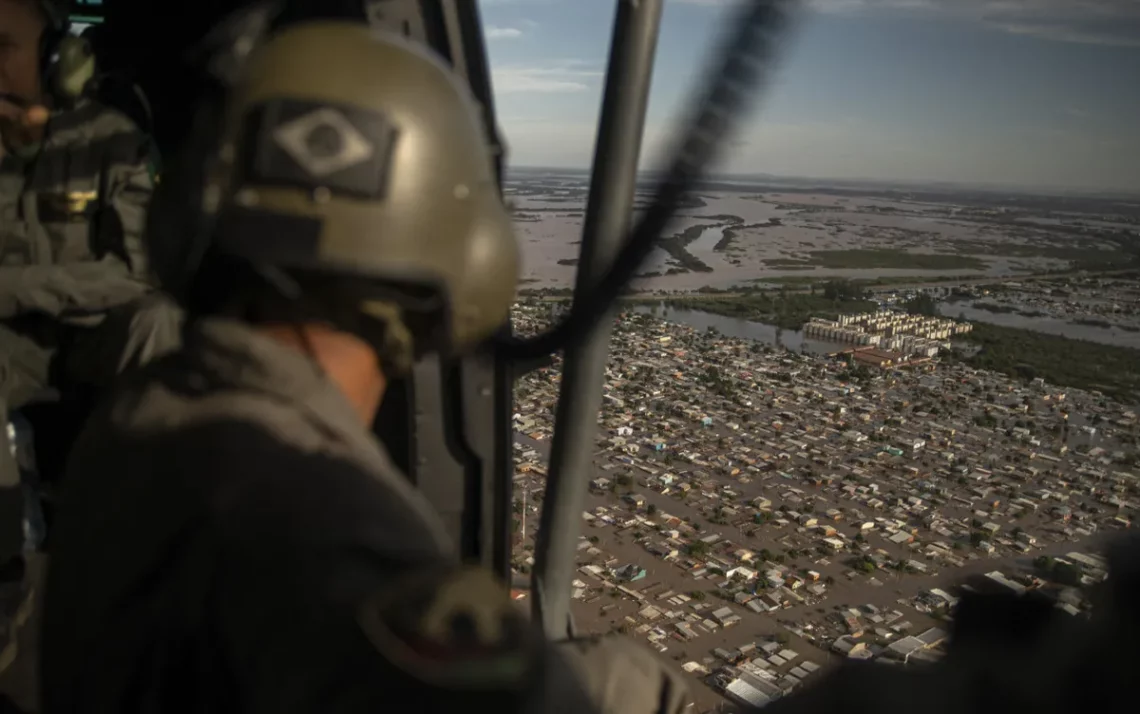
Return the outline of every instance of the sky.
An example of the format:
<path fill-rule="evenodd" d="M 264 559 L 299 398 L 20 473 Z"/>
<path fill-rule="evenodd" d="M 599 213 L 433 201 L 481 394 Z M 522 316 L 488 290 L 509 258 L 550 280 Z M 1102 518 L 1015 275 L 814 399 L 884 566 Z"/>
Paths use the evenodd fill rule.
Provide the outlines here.
<path fill-rule="evenodd" d="M 767 87 L 720 168 L 720 172 L 820 178 L 955 182 L 965 184 L 1140 192 L 1140 0 L 805 0 L 796 14 Z M 612 0 L 480 0 L 500 123 L 513 166 L 587 167 L 591 160 L 615 4 Z M 661 165 L 675 124 L 698 85 L 705 61 L 731 16 L 735 0 L 665 0 L 642 157 L 643 168 Z"/>

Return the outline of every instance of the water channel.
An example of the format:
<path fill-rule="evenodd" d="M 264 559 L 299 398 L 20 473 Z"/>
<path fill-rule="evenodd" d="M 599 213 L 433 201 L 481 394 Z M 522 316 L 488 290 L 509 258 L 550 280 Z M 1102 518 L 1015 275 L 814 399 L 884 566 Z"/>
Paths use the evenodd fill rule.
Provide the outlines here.
<path fill-rule="evenodd" d="M 1109 345 L 1140 349 L 1140 332 L 1134 332 L 1118 328 L 1109 328 L 1076 324 L 1061 318 L 1046 316 L 1032 317 L 1015 313 L 993 312 L 973 307 L 967 302 L 939 303 L 939 310 L 942 315 L 955 319 L 963 318 L 975 322 L 983 322 L 999 326 L 1031 330 L 1037 332 Z"/>
<path fill-rule="evenodd" d="M 638 305 L 631 308 L 633 312 L 650 315 L 671 322 L 688 326 L 701 331 L 713 328 L 726 337 L 749 340 L 772 346 L 781 346 L 793 351 L 822 355 L 830 354 L 844 349 L 848 349 L 853 345 L 830 342 L 804 336 L 802 331 L 782 329 L 774 325 L 719 315 L 703 311 L 672 307 L 662 303 L 654 305 Z"/>

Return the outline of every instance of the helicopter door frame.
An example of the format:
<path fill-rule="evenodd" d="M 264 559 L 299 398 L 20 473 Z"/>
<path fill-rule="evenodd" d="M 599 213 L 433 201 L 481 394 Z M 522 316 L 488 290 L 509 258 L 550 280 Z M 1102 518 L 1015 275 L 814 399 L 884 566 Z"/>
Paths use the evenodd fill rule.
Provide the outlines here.
<path fill-rule="evenodd" d="M 622 248 L 632 220 L 639 160 L 664 0 L 618 0 L 614 19 L 605 89 L 600 116 L 573 299 L 588 294 Z M 536 560 L 532 584 L 532 612 L 549 636 L 556 639 L 574 635 L 570 601 L 587 484 L 591 472 L 613 321 L 612 312 L 584 339 L 569 346 L 565 352 L 543 507 L 536 543 Z"/>
<path fill-rule="evenodd" d="M 505 583 L 510 577 L 512 477 L 514 473 L 512 416 L 514 375 L 510 366 L 487 351 L 446 363 L 434 356 L 417 363 L 410 378 L 393 383 L 374 430 L 398 465 L 438 511 L 462 558 L 491 568 Z M 446 60 L 469 85 L 482 110 L 489 145 L 493 153 L 497 180 L 501 190 L 504 149 L 497 130 L 492 87 L 478 4 L 469 0 L 374 0 L 364 5 L 371 24 L 387 28 L 425 44 Z"/>

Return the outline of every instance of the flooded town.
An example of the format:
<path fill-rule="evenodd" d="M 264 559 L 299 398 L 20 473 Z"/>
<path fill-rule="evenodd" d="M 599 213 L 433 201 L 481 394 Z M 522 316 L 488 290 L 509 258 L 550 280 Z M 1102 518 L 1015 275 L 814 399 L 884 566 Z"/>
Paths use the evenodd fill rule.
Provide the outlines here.
<path fill-rule="evenodd" d="M 966 590 L 1047 593 L 1059 609 L 1079 618 L 1092 607 L 1089 589 L 1107 574 L 1100 548 L 1106 537 L 1132 526 L 1140 497 L 1140 297 L 1138 276 L 1076 262 L 1049 239 L 1051 257 L 1024 257 L 1049 228 L 1020 228 L 1009 249 L 974 247 L 972 273 L 919 259 L 901 269 L 844 270 L 802 265 L 789 277 L 790 261 L 827 261 L 828 251 L 869 251 L 963 256 L 945 232 L 968 231 L 1006 210 L 963 206 L 918 218 L 914 203 L 868 203 L 826 196 L 769 196 L 760 201 L 737 196 L 705 199 L 701 212 L 737 215 L 748 201 L 769 205 L 770 215 L 721 223 L 710 246 L 696 217 L 680 230 L 696 237 L 682 246 L 697 262 L 666 255 L 622 308 L 612 340 L 573 595 L 575 622 L 584 633 L 621 632 L 651 646 L 691 675 L 697 711 L 723 711 L 777 700 L 850 657 L 909 665 L 941 658 L 957 601 Z M 560 381 L 557 362 L 519 380 L 515 405 L 514 568 L 521 575 L 531 571 Z M 558 288 L 574 271 L 574 239 L 555 249 L 551 236 L 582 219 L 556 210 L 536 221 L 524 216 L 521 225 L 542 244 L 542 259 L 531 245 L 527 295 L 515 310 L 517 330 L 536 331 L 564 314 L 566 291 Z M 559 194 L 521 191 L 519 211 L 550 210 Z M 787 238 L 796 227 L 830 236 L 803 238 L 795 248 Z M 1109 216 L 1104 230 L 1121 230 L 1120 217 Z M 708 271 L 708 252 L 726 258 Z M 865 218 L 840 228 L 850 211 Z M 1094 242 L 1091 252 L 1117 248 Z"/>

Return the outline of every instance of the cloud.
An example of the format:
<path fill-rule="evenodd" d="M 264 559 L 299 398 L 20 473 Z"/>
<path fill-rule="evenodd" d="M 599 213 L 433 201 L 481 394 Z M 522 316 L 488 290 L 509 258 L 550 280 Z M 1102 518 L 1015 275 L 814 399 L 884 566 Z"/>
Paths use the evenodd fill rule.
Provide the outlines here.
<path fill-rule="evenodd" d="M 1001 32 L 1062 42 L 1127 47 L 1140 47 L 1140 3 L 1136 0 L 807 0 L 808 7 L 818 13 L 845 15 L 880 13 L 903 13 L 935 19 L 941 18 L 971 21 Z M 676 2 L 694 5 L 717 6 L 731 4 L 737 0 L 672 0 Z"/>
<path fill-rule="evenodd" d="M 1024 35 L 1063 42 L 1122 47 L 1140 47 L 1140 33 L 1126 32 L 1114 27 L 1082 27 L 1076 24 L 1025 21 L 1027 22 L 986 22 L 991 27 L 1011 34 Z"/>
<path fill-rule="evenodd" d="M 488 39 L 512 39 L 521 37 L 523 34 L 522 30 L 512 27 L 505 27 L 489 26 L 485 28 L 485 34 Z"/>
<path fill-rule="evenodd" d="M 580 68 L 584 63 L 573 61 L 566 61 L 555 65 L 538 67 L 533 66 L 505 65 L 492 68 L 495 94 L 514 93 L 559 93 L 587 91 L 602 76 L 603 72 Z"/>

